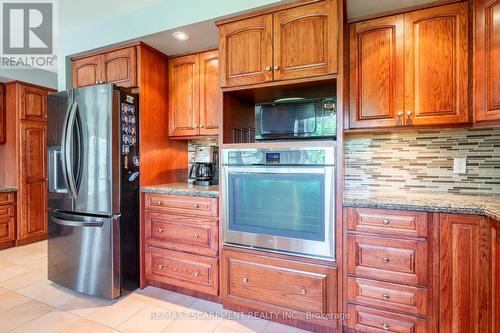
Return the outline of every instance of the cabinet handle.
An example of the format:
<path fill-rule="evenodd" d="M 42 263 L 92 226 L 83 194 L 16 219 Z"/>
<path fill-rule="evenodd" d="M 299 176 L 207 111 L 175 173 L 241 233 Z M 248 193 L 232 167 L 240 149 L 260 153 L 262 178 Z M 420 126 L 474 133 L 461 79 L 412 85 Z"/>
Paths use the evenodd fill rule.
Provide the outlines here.
<path fill-rule="evenodd" d="M 266 66 L 265 69 L 266 71 L 270 71 L 271 70 L 271 66 Z"/>
<path fill-rule="evenodd" d="M 199 277 L 200 276 L 200 272 L 199 271 L 195 271 L 193 274 L 194 277 Z"/>
<path fill-rule="evenodd" d="M 244 277 L 242 280 L 243 283 L 248 283 L 248 281 L 249 281 L 247 277 Z"/>
<path fill-rule="evenodd" d="M 275 69 L 273 70 L 279 70 L 280 68 L 281 67 L 277 64 L 275 64 L 273 68 Z"/>
<path fill-rule="evenodd" d="M 199 128 L 204 128 L 204 126 L 202 125 L 200 125 Z"/>
<path fill-rule="evenodd" d="M 162 264 L 161 264 L 159 264 L 157 265 L 158 269 L 162 269 L 166 266 Z"/>
<path fill-rule="evenodd" d="M 385 263 L 389 263 L 389 261 L 390 261 L 388 257 L 383 257 L 382 261 Z"/>
<path fill-rule="evenodd" d="M 162 205 L 162 202 L 158 200 L 159 201 L 156 201 L 157 206 L 158 205 Z"/>
<path fill-rule="evenodd" d="M 195 239 L 199 239 L 200 235 L 199 237 L 199 234 L 194 234 L 193 238 Z"/>
<path fill-rule="evenodd" d="M 199 208 L 199 205 L 197 204 L 193 204 L 193 208 Z"/>
<path fill-rule="evenodd" d="M 406 114 L 409 118 L 412 114 L 412 111 L 407 111 Z"/>
<path fill-rule="evenodd" d="M 159 233 L 163 233 L 164 230 L 162 228 L 158 228 L 157 231 Z"/>
<path fill-rule="evenodd" d="M 400 117 L 402 117 L 404 113 L 402 111 L 398 111 L 400 112 L 397 112 L 397 116 Z"/>
<path fill-rule="evenodd" d="M 300 293 L 299 291 L 300 295 L 306 295 L 307 292 L 306 289 L 300 289 Z"/>
<path fill-rule="evenodd" d="M 385 300 L 389 300 L 390 298 L 390 297 L 386 292 L 385 294 L 384 292 L 383 297 Z"/>
<path fill-rule="evenodd" d="M 100 81 L 95 81 L 95 84 L 98 84 L 99 82 Z"/>
<path fill-rule="evenodd" d="M 389 325 L 386 323 L 385 322 L 382 326 L 383 329 L 385 330 L 389 330 Z"/>
<path fill-rule="evenodd" d="M 391 222 L 387 219 L 384 219 L 383 222 L 384 225 L 389 225 L 390 223 Z"/>

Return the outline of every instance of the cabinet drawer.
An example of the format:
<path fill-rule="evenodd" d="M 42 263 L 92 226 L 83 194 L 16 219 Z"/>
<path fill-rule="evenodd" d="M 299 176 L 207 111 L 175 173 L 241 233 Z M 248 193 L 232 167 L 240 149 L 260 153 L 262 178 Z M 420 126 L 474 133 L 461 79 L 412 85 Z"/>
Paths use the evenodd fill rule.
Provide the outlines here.
<path fill-rule="evenodd" d="M 427 243 L 418 241 L 383 238 L 371 236 L 355 235 L 350 234 L 348 238 L 348 273 L 359 275 L 359 276 L 415 285 L 426 285 L 427 281 Z"/>
<path fill-rule="evenodd" d="M 9 241 L 14 241 L 15 239 L 15 221 L 14 217 L 10 217 L 0 216 L 0 243 L 1 243 Z"/>
<path fill-rule="evenodd" d="M 353 305 L 348 305 L 348 311 L 349 315 L 348 324 L 348 328 L 359 330 L 360 332 L 375 333 L 389 332 L 398 333 L 422 333 L 426 332 L 426 320 L 425 320 L 410 316 L 400 315 L 395 313 Z"/>
<path fill-rule="evenodd" d="M 146 278 L 152 280 L 213 295 L 218 295 L 218 263 L 217 259 L 200 256 L 155 248 L 147 246 L 145 263 L 146 269 Z"/>
<path fill-rule="evenodd" d="M 13 217 L 15 212 L 15 206 L 13 205 L 8 205 L 4 206 L 0 206 L 0 219 L 5 218 Z"/>
<path fill-rule="evenodd" d="M 427 316 L 428 298 L 428 293 L 427 289 L 390 283 L 352 277 L 348 277 L 348 300 L 353 302 L 380 307 L 390 310 L 400 311 L 416 315 Z"/>
<path fill-rule="evenodd" d="M 186 214 L 207 217 L 218 217 L 218 200 L 214 198 L 195 197 L 185 196 L 166 195 L 146 194 L 146 204 L 145 202 L 146 209 L 177 214 Z"/>
<path fill-rule="evenodd" d="M 336 300 L 328 297 L 335 295 L 336 281 L 336 271 L 330 268 L 292 262 L 240 253 L 233 253 L 224 251 L 224 269 L 227 297 L 253 302 L 258 306 L 264 303 L 270 305 L 302 312 L 309 312 L 321 314 L 335 311 L 328 307 L 335 304 Z"/>
<path fill-rule="evenodd" d="M 145 218 L 146 222 L 145 229 L 147 243 L 152 246 L 210 256 L 217 256 L 218 252 L 218 231 L 217 220 L 204 218 L 196 218 L 184 216 L 168 215 L 146 211 Z"/>
<path fill-rule="evenodd" d="M 14 203 L 14 193 L 0 193 L 0 205 L 9 204 L 10 204 Z"/>
<path fill-rule="evenodd" d="M 348 229 L 354 231 L 397 236 L 422 237 L 427 237 L 427 222 L 428 214 L 424 212 L 390 210 L 357 208 L 350 208 L 348 211 Z"/>

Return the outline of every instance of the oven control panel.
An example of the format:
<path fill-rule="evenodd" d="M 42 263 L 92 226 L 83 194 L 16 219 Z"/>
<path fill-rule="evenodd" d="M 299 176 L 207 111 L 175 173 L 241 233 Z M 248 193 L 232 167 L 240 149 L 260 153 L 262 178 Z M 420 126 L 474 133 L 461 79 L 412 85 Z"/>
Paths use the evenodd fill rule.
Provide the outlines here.
<path fill-rule="evenodd" d="M 249 150 L 229 151 L 227 152 L 225 164 L 230 165 L 325 165 L 326 163 L 325 150 L 319 149 L 302 150 Z"/>

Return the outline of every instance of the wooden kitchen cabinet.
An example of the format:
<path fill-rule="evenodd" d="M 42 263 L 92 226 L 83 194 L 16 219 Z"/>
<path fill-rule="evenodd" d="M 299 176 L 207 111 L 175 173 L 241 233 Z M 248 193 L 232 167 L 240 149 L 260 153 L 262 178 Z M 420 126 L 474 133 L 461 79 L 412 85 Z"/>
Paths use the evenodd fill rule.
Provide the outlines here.
<path fill-rule="evenodd" d="M 5 143 L 6 133 L 6 128 L 5 124 L 6 120 L 6 116 L 5 107 L 6 107 L 5 102 L 5 85 L 1 83 L 0 84 L 0 144 L 1 144 Z"/>
<path fill-rule="evenodd" d="M 500 120 L 500 0 L 474 0 L 475 17 L 474 36 L 474 59 L 473 66 L 474 87 L 473 91 L 474 97 L 474 107 L 475 121 L 483 122 Z"/>
<path fill-rule="evenodd" d="M 223 249 L 221 268 L 221 296 L 224 307 L 242 307 L 256 311 L 272 312 L 274 316 L 282 317 L 284 314 L 293 312 L 297 315 L 295 319 L 327 327 L 337 327 L 336 319 L 320 316 L 337 313 L 337 270 L 333 267 L 324 266 L 315 264 L 276 258 L 265 255 L 258 255 L 247 253 L 243 250 L 232 250 L 228 247 Z M 307 313 L 316 315 L 308 318 Z"/>
<path fill-rule="evenodd" d="M 18 219 L 17 238 L 18 241 L 46 236 L 48 230 L 47 225 L 47 123 L 31 122 L 21 122 L 21 161 L 20 165 L 22 177 L 19 190 L 19 200 L 18 204 L 21 211 Z"/>
<path fill-rule="evenodd" d="M 135 45 L 129 47 L 117 49 L 94 55 L 72 58 L 72 66 L 73 88 L 75 88 L 102 83 L 113 83 L 122 87 L 137 87 L 137 49 Z"/>
<path fill-rule="evenodd" d="M 221 68 L 221 87 L 230 87 L 284 80 L 305 78 L 337 73 L 338 68 L 338 13 L 337 0 L 325 0 L 316 2 L 301 4 L 290 8 L 278 9 L 273 12 L 241 19 L 237 18 L 218 22 L 220 36 Z"/>
<path fill-rule="evenodd" d="M 0 193 L 0 249 L 8 248 L 9 247 L 14 246 L 16 237 L 15 210 L 15 192 L 7 192 L 5 193 Z"/>
<path fill-rule="evenodd" d="M 490 259 L 489 238 L 490 227 L 487 218 L 477 216 L 449 214 L 440 214 L 439 243 L 439 332 L 444 333 L 476 333 L 489 332 L 489 301 L 490 297 L 489 274 Z"/>
<path fill-rule="evenodd" d="M 195 54 L 169 59 L 169 135 L 173 137 L 189 137 L 201 135 L 217 135 L 219 130 L 219 116 L 222 97 L 219 82 L 219 64 L 218 51 L 211 51 L 202 53 Z"/>
<path fill-rule="evenodd" d="M 9 115 L 7 119 L 7 142 L 0 147 L 0 156 L 3 156 L 3 162 L 6 167 L 0 170 L 0 177 L 4 185 L 17 188 L 17 202 L 15 206 L 16 226 L 16 245 L 22 245 L 47 238 L 47 120 L 47 95 L 54 90 L 21 82 L 15 81 L 6 84 L 6 108 Z"/>
<path fill-rule="evenodd" d="M 469 122 L 468 101 L 468 66 L 467 3 L 461 2 L 351 24 L 349 28 L 350 49 L 349 60 L 349 76 L 350 96 L 349 100 L 350 128 L 367 128 L 430 125 L 449 125 Z"/>
<path fill-rule="evenodd" d="M 144 277 L 148 284 L 171 289 L 182 292 L 196 292 L 201 293 L 200 297 L 211 297 L 219 295 L 219 264 L 218 259 L 219 251 L 218 198 L 213 198 L 145 193 L 143 202 L 144 206 Z"/>
<path fill-rule="evenodd" d="M 349 75 L 350 95 L 349 99 L 350 115 L 350 128 L 387 127 L 400 126 L 404 125 L 403 111 L 404 107 L 404 87 L 403 83 L 405 70 L 404 65 L 404 15 L 396 15 L 357 23 L 349 25 L 349 42 L 350 46 L 349 59 Z"/>

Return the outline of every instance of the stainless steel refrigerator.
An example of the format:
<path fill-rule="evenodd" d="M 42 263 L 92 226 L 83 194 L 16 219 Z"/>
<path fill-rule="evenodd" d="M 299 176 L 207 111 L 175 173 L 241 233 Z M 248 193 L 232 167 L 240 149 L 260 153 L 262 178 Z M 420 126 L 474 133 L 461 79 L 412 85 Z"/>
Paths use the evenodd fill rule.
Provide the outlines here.
<path fill-rule="evenodd" d="M 48 205 L 49 209 L 48 272 L 49 280 L 82 293 L 109 298 L 115 298 L 138 287 L 139 275 L 138 241 L 139 203 L 138 96 L 111 84 L 101 84 L 50 94 L 48 98 Z"/>

